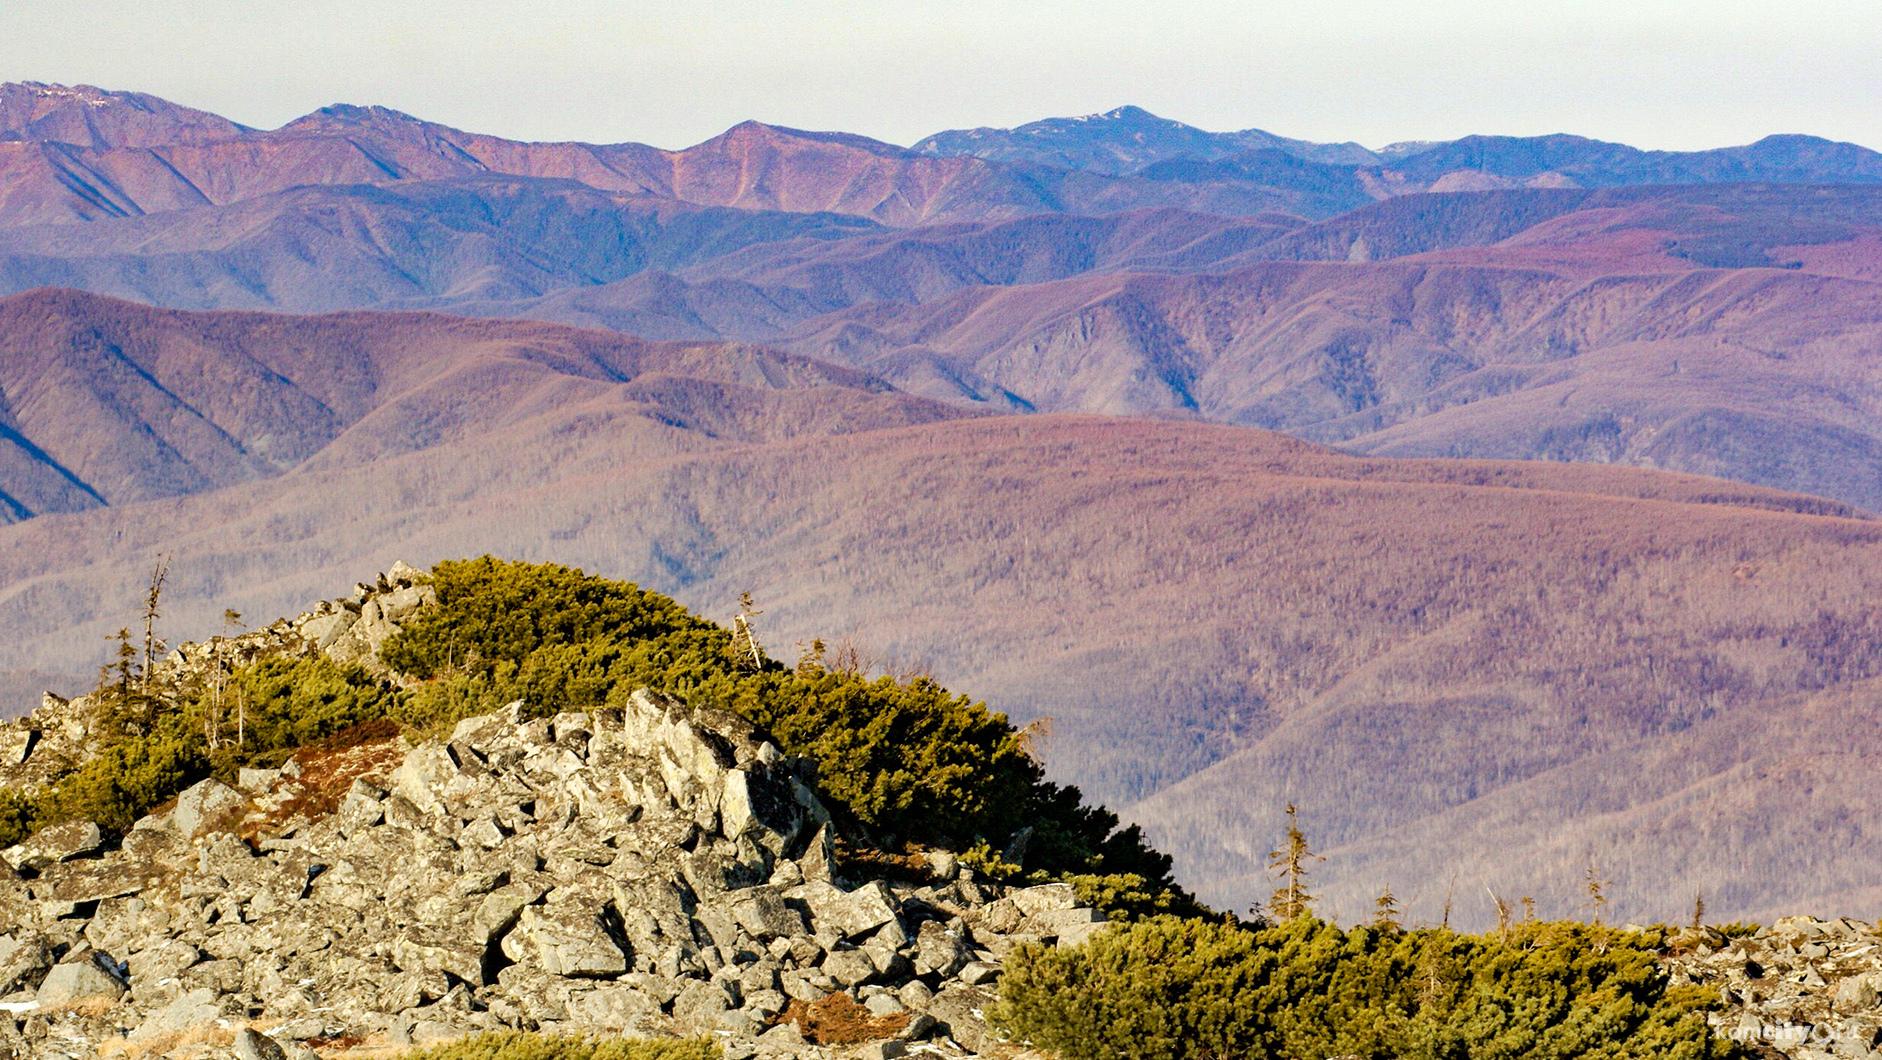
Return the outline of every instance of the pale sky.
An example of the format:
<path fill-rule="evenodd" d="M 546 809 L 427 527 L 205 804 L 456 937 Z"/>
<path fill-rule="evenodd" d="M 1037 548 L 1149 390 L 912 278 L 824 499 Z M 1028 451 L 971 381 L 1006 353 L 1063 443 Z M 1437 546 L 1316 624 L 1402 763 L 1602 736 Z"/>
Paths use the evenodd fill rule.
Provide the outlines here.
<path fill-rule="evenodd" d="M 1653 148 L 1692 149 L 1750 142 L 1771 132 L 1805 132 L 1882 148 L 1882 0 L 1175 0 L 729 0 L 561 0 L 531 4 L 481 0 L 0 0 L 0 78 L 142 90 L 267 128 L 331 102 L 379 103 L 458 127 L 524 139 L 633 140 L 680 148 L 749 118 L 794 127 L 853 131 L 904 145 L 942 128 L 1015 125 L 1041 117 L 1090 113 L 1129 103 L 1214 131 L 1254 127 L 1293 137 L 1369 144 L 1487 133 L 1527 135 L 1566 131 Z"/>

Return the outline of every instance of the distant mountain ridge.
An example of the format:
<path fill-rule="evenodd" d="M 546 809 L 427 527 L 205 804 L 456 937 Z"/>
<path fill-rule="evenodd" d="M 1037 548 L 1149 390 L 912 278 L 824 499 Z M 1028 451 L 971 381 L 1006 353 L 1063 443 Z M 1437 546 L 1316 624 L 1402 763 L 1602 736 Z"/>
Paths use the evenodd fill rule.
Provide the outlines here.
<path fill-rule="evenodd" d="M 1882 182 L 1882 154 L 1809 136 L 1774 136 L 1743 147 L 1694 152 L 1647 151 L 1575 136 L 1488 137 L 1371 151 L 1357 144 L 1314 144 L 1257 130 L 1213 134 L 1129 106 L 1081 118 L 1048 119 L 1009 130 L 984 128 L 937 133 L 909 149 L 842 132 L 811 132 L 749 121 L 682 151 L 637 144 L 527 143 L 453 129 L 384 107 L 336 104 L 265 131 L 143 94 L 29 83 L 0 84 L 0 227 L 130 216 L 205 205 L 222 206 L 308 184 L 377 184 L 494 175 L 572 179 L 604 191 L 667 197 L 696 205 L 849 214 L 897 226 L 1010 218 L 1035 213 L 1099 214 L 1139 208 L 1174 207 L 1246 215 L 1277 209 L 1315 219 L 1400 194 L 1523 186 L 1584 186 L 1761 181 L 1855 183 Z"/>
<path fill-rule="evenodd" d="M 1152 114 L 1136 106 L 1123 106 L 1101 114 L 1040 120 L 1008 130 L 985 127 L 936 133 L 912 145 L 915 152 L 943 157 L 967 155 L 1005 162 L 1023 162 L 1122 175 L 1133 173 L 1154 162 L 1179 157 L 1212 160 L 1261 149 L 1277 149 L 1309 161 L 1355 165 L 1378 164 L 1381 156 L 1355 143 L 1321 144 L 1283 137 L 1258 129 L 1216 134 Z"/>
<path fill-rule="evenodd" d="M 1373 151 L 1355 143 L 1323 144 L 1277 136 L 1258 129 L 1213 134 L 1127 105 L 1098 115 L 1042 120 L 1010 129 L 983 128 L 942 132 L 918 142 L 913 150 L 939 157 L 971 156 L 995 161 L 1088 170 L 1124 176 L 1170 161 L 1217 162 L 1276 152 L 1325 167 L 1320 173 L 1373 171 L 1375 188 L 1400 190 L 1481 190 L 1456 186 L 1469 174 L 1501 183 L 1543 180 L 1545 185 L 1604 187 L 1627 185 L 1736 182 L 1882 183 L 1882 155 L 1861 146 L 1804 135 L 1771 135 L 1749 145 L 1685 152 L 1648 150 L 1566 134 L 1526 137 L 1474 135 L 1451 141 L 1404 143 Z M 1452 187 L 1432 186 L 1450 175 Z"/>

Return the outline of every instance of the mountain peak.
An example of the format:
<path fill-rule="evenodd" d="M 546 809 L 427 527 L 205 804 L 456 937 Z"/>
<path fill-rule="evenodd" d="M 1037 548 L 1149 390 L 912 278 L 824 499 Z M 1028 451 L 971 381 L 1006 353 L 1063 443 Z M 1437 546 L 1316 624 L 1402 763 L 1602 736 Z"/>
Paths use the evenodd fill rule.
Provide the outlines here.
<path fill-rule="evenodd" d="M 254 130 L 214 114 L 179 105 L 145 93 L 109 90 L 90 85 L 68 85 L 23 81 L 0 84 L 0 140 L 59 142 L 94 148 L 143 147 L 176 142 L 197 142 L 234 137 Z"/>
<path fill-rule="evenodd" d="M 893 157 L 910 155 L 909 149 L 856 134 L 798 129 L 746 119 L 696 147 L 719 146 L 747 147 L 761 144 L 772 145 L 787 141 L 800 141 L 838 145 L 882 156 Z"/>
<path fill-rule="evenodd" d="M 1151 122 L 1173 124 L 1181 124 L 1160 117 L 1140 107 L 1133 105 L 1124 105 L 1096 115 L 1089 115 L 1080 120 L 1102 119 L 1112 121 L 1132 123 Z"/>
<path fill-rule="evenodd" d="M 328 127 L 336 125 L 387 127 L 420 127 L 432 124 L 405 112 L 384 106 L 336 103 L 318 109 L 287 124 L 284 128 L 310 127 Z"/>

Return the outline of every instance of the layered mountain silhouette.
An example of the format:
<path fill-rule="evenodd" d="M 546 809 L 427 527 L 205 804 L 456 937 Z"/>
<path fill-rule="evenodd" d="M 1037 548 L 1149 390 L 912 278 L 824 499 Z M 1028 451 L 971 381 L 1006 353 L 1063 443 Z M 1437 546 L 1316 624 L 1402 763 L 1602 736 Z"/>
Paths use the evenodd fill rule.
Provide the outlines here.
<path fill-rule="evenodd" d="M 759 636 L 777 657 L 815 636 L 854 643 L 890 669 L 921 666 L 1019 716 L 1057 718 L 1047 760 L 1055 772 L 1144 820 L 1210 900 L 1239 908 L 1265 893 L 1264 856 L 1291 798 L 1329 859 L 1320 874 L 1330 912 L 1359 916 L 1381 880 L 1433 918 L 1456 874 L 1458 922 L 1486 919 L 1483 884 L 1569 913 L 1589 853 L 1616 879 L 1616 916 L 1678 916 L 1698 885 L 1724 916 L 1873 901 L 1876 861 L 1859 828 L 1880 809 L 1872 760 L 1882 529 L 1818 498 L 1637 469 L 1351 457 L 1253 428 L 1094 417 L 962 415 L 840 370 L 713 345 L 648 345 L 553 326 L 420 315 L 307 318 L 158 311 L 90 300 L 98 331 L 127 326 L 161 338 L 127 354 L 164 384 L 266 364 L 283 407 L 306 394 L 304 457 L 218 488 L 28 519 L 0 529 L 0 667 L 58 672 L 128 621 L 155 555 L 173 558 L 164 628 L 181 637 L 215 628 L 225 606 L 253 615 L 292 611 L 399 554 L 424 560 L 487 552 L 567 561 L 668 591 L 708 614 L 727 615 L 748 588 L 766 611 Z M 27 309 L 59 350 L 85 297 L 35 295 L 7 307 L 16 334 Z M 268 440 L 261 423 L 210 402 L 203 415 L 251 452 Z M 1808 847 L 1818 862 L 1803 888 L 1791 866 Z"/>
<path fill-rule="evenodd" d="M 1793 136 L 1715 152 L 1658 153 L 1564 136 L 1397 146 L 1364 160 L 1348 145 L 1314 147 L 1256 132 L 1212 135 L 1135 110 L 932 138 L 911 151 L 859 137 L 746 124 L 684 152 L 635 145 L 529 144 L 461 132 L 381 108 L 335 106 L 266 132 L 136 94 L 18 84 L 1 89 L 0 252 L 0 293 L 57 285 L 191 309 L 428 309 L 606 327 L 650 338 L 767 343 L 872 373 L 911 393 L 982 409 L 1180 415 L 1280 429 L 1374 453 L 1615 461 L 1718 474 L 1882 508 L 1882 464 L 1866 358 L 1878 320 L 1871 285 L 1882 272 L 1882 194 L 1873 153 Z M 1534 183 L 1647 184 L 1400 194 L 1474 175 Z M 85 503 L 69 479 L 44 480 L 27 509 Z M 1832 184 L 1708 183 L 1752 178 L 1840 181 Z"/>
<path fill-rule="evenodd" d="M 26 84 L 0 86 L 0 316 L 0 696 L 75 689 L 133 610 L 155 555 L 175 556 L 166 622 L 183 637 L 213 630 L 224 606 L 273 615 L 389 563 L 495 552 L 640 580 L 714 615 L 756 591 L 774 656 L 814 637 L 847 638 L 891 667 L 920 665 L 1022 717 L 1057 717 L 1050 768 L 1145 822 L 1210 900 L 1245 908 L 1290 798 L 1326 853 L 1325 895 L 1352 919 L 1383 880 L 1431 917 L 1454 889 L 1460 922 L 1488 917 L 1484 885 L 1566 914 L 1590 855 L 1616 878 L 1617 916 L 1679 916 L 1697 885 L 1724 916 L 1873 903 L 1874 765 L 1857 750 L 1876 736 L 1878 530 L 1861 510 L 1882 510 L 1882 165 L 1864 148 L 1795 136 L 1709 152 L 1663 153 L 1565 136 L 1364 147 L 1198 130 L 1136 110 L 937 135 L 912 148 L 748 122 L 693 148 L 524 143 L 455 130 L 383 108 L 335 106 L 267 131 L 136 93 Z M 1807 895 L 1786 865 L 1815 857 Z"/>

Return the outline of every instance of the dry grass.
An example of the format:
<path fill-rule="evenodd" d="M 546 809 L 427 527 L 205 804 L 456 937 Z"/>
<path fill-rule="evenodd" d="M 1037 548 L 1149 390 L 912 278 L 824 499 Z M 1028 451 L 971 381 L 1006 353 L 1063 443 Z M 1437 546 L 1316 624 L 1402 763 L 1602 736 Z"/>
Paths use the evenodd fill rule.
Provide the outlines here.
<path fill-rule="evenodd" d="M 296 751 L 291 759 L 300 767 L 300 775 L 283 781 L 292 793 L 270 812 L 242 822 L 243 837 L 252 843 L 269 836 L 296 819 L 314 821 L 334 813 L 356 779 L 364 778 L 382 785 L 404 757 L 406 750 L 395 723 L 384 719 L 353 726 L 317 743 Z"/>
<path fill-rule="evenodd" d="M 192 1046 L 225 1049 L 233 1044 L 235 1029 L 209 1024 L 193 1027 L 183 1031 L 120 1039 L 109 1039 L 99 1044 L 97 1057 L 125 1060 L 143 1060 L 177 1055 L 188 1055 Z"/>
<path fill-rule="evenodd" d="M 59 1005 L 44 1007 L 35 1011 L 48 1017 L 55 1017 L 61 1015 L 69 1015 L 90 1019 L 101 1018 L 118 1008 L 120 1002 L 116 999 L 103 997 L 90 997 Z"/>
<path fill-rule="evenodd" d="M 806 1040 L 815 1045 L 849 1045 L 896 1037 L 907 1027 L 910 1017 L 906 1012 L 876 1017 L 847 993 L 837 992 L 809 1004 L 794 998 L 774 1021 L 774 1025 L 795 1024 Z"/>

